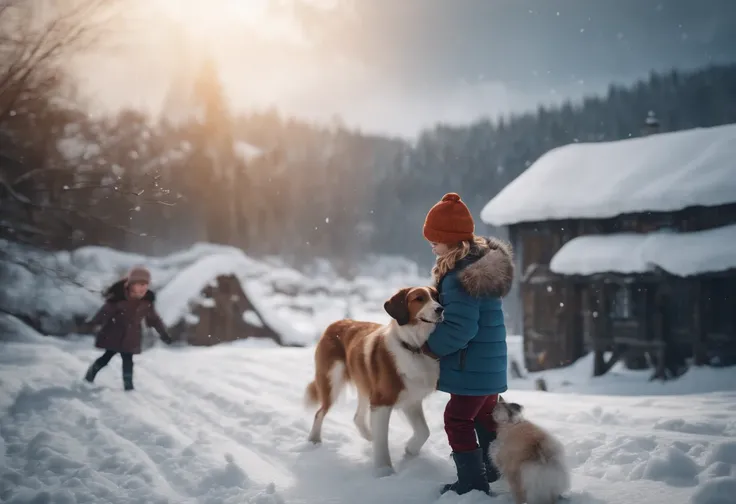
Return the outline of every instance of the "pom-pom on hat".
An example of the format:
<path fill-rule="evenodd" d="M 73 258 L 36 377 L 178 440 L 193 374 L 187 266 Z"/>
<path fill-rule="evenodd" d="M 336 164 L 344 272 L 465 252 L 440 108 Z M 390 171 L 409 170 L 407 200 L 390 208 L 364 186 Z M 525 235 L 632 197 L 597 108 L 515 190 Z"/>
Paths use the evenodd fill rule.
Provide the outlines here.
<path fill-rule="evenodd" d="M 430 209 L 425 219 L 423 234 L 428 241 L 450 245 L 472 240 L 474 235 L 474 221 L 469 210 L 457 193 L 446 193 L 443 198 Z"/>

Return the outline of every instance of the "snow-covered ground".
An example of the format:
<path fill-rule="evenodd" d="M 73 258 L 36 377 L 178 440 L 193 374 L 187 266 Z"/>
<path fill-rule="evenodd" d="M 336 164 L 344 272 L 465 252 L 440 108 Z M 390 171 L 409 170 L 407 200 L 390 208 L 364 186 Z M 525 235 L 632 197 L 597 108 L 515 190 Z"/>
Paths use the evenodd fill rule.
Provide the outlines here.
<path fill-rule="evenodd" d="M 96 355 L 88 339 L 59 339 L 40 336 L 8 316 L 0 315 L 3 331 L 13 336 L 0 343 L 0 501 L 6 503 L 199 503 L 218 504 L 241 503 L 421 503 L 434 502 L 483 503 L 487 502 L 512 503 L 506 494 L 493 499 L 479 494 L 437 496 L 438 486 L 454 477 L 442 423 L 442 411 L 448 396 L 436 392 L 425 404 L 432 435 L 418 458 L 403 460 L 403 444 L 410 434 L 406 421 L 395 415 L 389 439 L 398 474 L 378 481 L 371 476 L 370 445 L 357 434 L 352 422 L 356 397 L 346 394 L 325 421 L 323 446 L 311 448 L 305 442 L 313 415 L 302 408 L 303 391 L 313 372 L 312 349 L 270 348 L 245 342 L 203 348 L 156 347 L 135 358 L 135 392 L 122 391 L 120 361 L 115 358 L 91 386 L 80 381 L 85 369 Z M 646 373 L 619 372 L 596 380 L 576 366 L 546 374 L 551 392 L 528 391 L 537 375 L 512 382 L 507 398 L 524 404 L 529 416 L 563 440 L 574 476 L 570 504 L 733 504 L 736 494 L 736 369 L 693 370 L 674 383 L 648 384 Z"/>

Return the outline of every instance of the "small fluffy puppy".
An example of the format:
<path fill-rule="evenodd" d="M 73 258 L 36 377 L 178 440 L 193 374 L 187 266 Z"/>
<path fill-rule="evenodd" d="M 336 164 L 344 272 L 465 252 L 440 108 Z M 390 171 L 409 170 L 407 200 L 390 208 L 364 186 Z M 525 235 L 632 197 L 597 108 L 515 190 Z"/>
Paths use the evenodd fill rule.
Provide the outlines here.
<path fill-rule="evenodd" d="M 562 494 L 570 488 L 570 475 L 564 460 L 564 448 L 560 442 L 542 428 L 523 418 L 522 413 L 522 406 L 516 403 L 508 403 L 500 400 L 494 409 L 493 417 L 497 424 L 497 438 L 491 449 L 491 457 L 495 465 L 506 479 L 516 504 L 555 504 Z"/>

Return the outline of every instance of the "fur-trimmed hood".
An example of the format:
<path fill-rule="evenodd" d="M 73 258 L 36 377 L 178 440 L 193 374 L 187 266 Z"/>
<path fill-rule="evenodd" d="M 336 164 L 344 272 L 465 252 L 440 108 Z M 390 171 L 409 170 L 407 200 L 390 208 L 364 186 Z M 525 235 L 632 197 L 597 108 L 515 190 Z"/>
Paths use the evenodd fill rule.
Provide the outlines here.
<path fill-rule="evenodd" d="M 121 279 L 109 287 L 104 293 L 105 299 L 109 302 L 117 302 L 127 300 L 125 289 L 126 279 Z M 151 303 L 155 302 L 155 293 L 149 289 L 142 299 Z"/>
<path fill-rule="evenodd" d="M 470 252 L 456 267 L 458 277 L 462 285 L 468 294 L 475 297 L 505 297 L 510 291 L 514 276 L 514 268 L 512 248 L 508 242 L 495 238 L 485 238 L 488 248 L 486 249 L 473 244 Z"/>

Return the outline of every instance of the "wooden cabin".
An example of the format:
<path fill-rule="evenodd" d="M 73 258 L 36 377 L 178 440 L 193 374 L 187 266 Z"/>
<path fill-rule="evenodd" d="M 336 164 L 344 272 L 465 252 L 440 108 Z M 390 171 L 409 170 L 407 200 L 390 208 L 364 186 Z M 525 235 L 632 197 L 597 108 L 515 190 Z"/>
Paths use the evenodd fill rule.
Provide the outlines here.
<path fill-rule="evenodd" d="M 566 366 L 591 351 L 595 353 L 594 375 L 602 375 L 621 359 L 631 368 L 654 368 L 653 379 L 679 376 L 691 357 L 696 365 L 736 365 L 736 155 L 736 124 L 659 134 L 613 142 L 571 144 L 546 153 L 488 203 L 480 216 L 489 225 L 506 227 L 515 252 L 517 275 L 512 293 L 520 298 L 524 345 L 526 365 L 530 371 Z"/>

